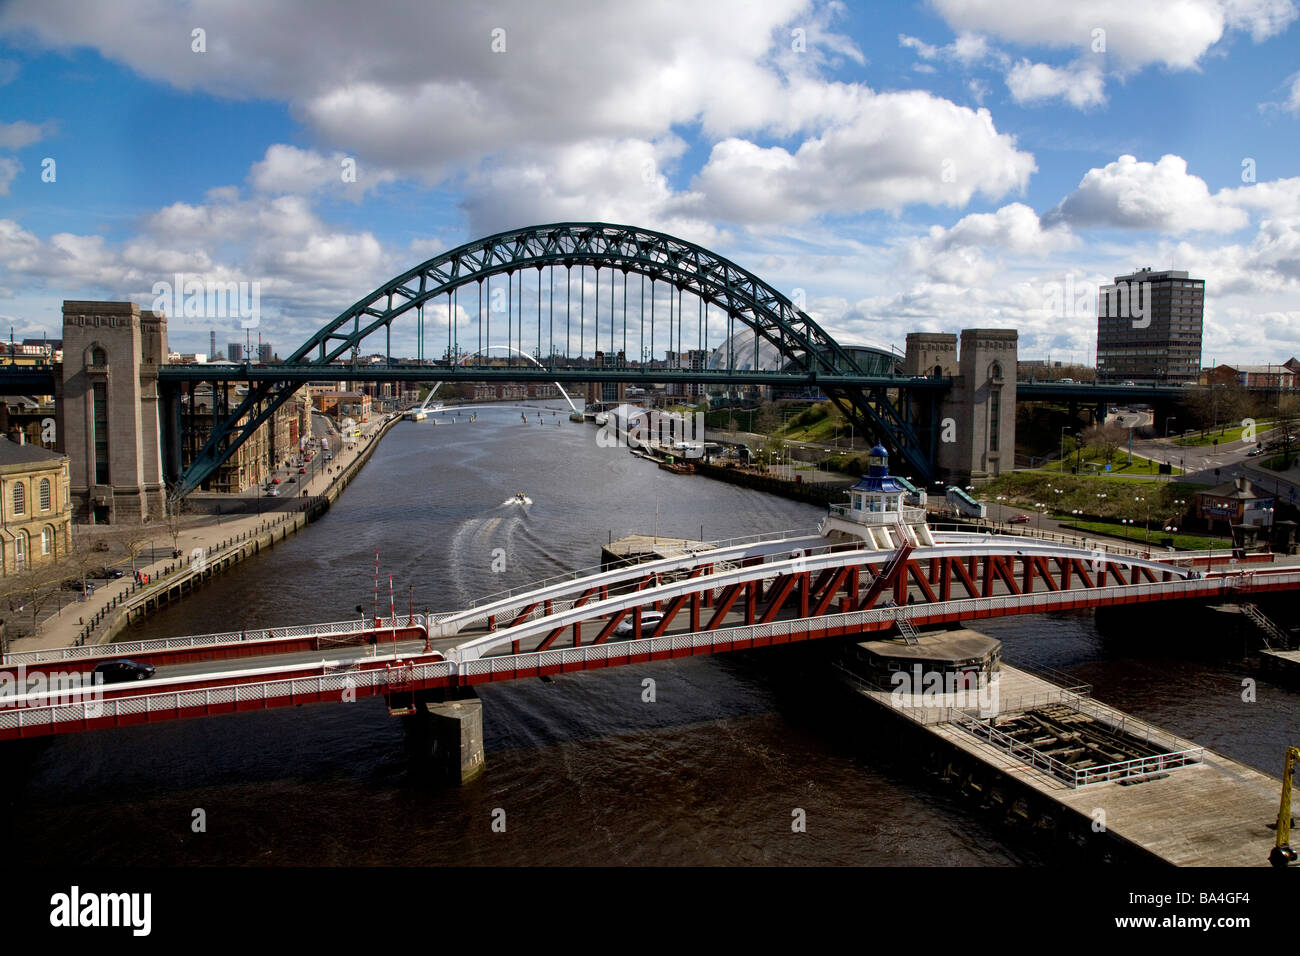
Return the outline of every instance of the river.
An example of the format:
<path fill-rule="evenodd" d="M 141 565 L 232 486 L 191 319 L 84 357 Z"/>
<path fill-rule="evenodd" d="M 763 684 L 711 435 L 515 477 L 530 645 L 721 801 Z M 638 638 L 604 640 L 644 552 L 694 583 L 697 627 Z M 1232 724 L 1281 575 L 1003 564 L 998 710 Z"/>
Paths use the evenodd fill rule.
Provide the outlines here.
<path fill-rule="evenodd" d="M 10 848 L 48 864 L 387 865 L 648 864 L 1013 865 L 1053 862 L 1025 838 L 995 827 L 936 780 L 873 748 L 869 728 L 798 647 L 625 667 L 483 688 L 487 774 L 463 789 L 436 786 L 414 759 L 402 726 L 378 700 L 235 715 L 23 742 L 5 793 L 5 826 Z M 133 638 L 347 618 L 374 603 L 376 549 L 382 578 L 380 612 L 389 609 L 389 573 L 397 609 L 446 609 L 486 593 L 598 562 L 601 543 L 635 531 L 713 539 L 815 526 L 821 509 L 698 477 L 672 475 L 617 448 L 599 448 L 594 427 L 570 423 L 564 406 L 543 411 L 484 407 L 473 424 L 399 423 L 332 510 L 310 527 L 133 629 Z M 1253 676 L 1236 642 L 1208 633 L 1102 633 L 1087 613 L 982 622 L 975 626 L 1005 641 L 1005 658 L 1059 667 L 1093 684 L 1095 697 L 1276 775 L 1300 713 L 1296 694 L 1259 682 L 1256 703 L 1242 701 L 1242 680 Z M 646 677 L 655 680 L 655 701 L 642 700 Z M 806 815 L 806 833 L 791 829 L 798 810 Z M 527 507 L 509 501 L 518 490 L 532 497 Z"/>

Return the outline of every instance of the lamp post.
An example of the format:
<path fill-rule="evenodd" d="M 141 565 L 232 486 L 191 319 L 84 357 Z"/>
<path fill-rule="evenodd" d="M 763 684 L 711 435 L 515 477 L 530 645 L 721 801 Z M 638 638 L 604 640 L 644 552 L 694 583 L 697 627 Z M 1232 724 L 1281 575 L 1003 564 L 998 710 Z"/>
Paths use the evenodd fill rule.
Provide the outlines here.
<path fill-rule="evenodd" d="M 1149 506 L 1145 497 L 1141 496 L 1135 496 L 1134 500 L 1136 504 L 1141 504 L 1144 506 L 1145 516 L 1144 526 L 1146 535 L 1146 542 L 1149 547 L 1149 536 L 1150 532 L 1149 523 Z"/>

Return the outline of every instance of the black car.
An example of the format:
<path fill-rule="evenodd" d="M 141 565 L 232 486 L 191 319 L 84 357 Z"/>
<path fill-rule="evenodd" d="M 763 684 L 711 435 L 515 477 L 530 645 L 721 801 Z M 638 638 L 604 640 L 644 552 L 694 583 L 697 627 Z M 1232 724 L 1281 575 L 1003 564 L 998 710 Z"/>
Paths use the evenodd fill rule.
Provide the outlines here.
<path fill-rule="evenodd" d="M 90 572 L 90 576 L 100 579 L 114 579 L 123 577 L 124 573 L 122 569 L 104 566 Z"/>
<path fill-rule="evenodd" d="M 154 676 L 155 668 L 152 664 L 138 662 L 128 659 L 119 659 L 98 664 L 93 671 L 93 675 L 102 675 L 102 683 L 112 683 L 133 680 L 141 680 Z"/>

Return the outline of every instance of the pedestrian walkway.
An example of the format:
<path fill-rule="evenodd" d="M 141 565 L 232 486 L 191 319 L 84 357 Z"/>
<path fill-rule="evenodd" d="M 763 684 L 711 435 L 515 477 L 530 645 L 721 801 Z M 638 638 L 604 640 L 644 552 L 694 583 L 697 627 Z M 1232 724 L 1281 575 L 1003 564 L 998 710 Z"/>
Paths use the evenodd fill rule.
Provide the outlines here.
<path fill-rule="evenodd" d="M 80 639 L 86 626 L 94 624 L 96 632 L 91 634 L 87 643 L 95 642 L 102 627 L 110 621 L 114 609 L 124 601 L 150 589 L 166 587 L 171 574 L 188 568 L 198 550 L 208 562 L 220 557 L 223 548 L 233 546 L 267 529 L 278 528 L 325 495 L 359 457 L 369 454 L 374 437 L 386 423 L 385 419 L 375 423 L 359 442 L 334 451 L 334 460 L 313 475 L 293 477 L 303 480 L 287 486 L 297 491 L 293 497 L 267 498 L 267 509 L 259 514 L 209 516 L 197 525 L 182 530 L 176 540 L 177 559 L 169 549 L 165 558 L 145 564 L 137 561 L 136 570 L 151 579 L 148 585 L 137 585 L 129 573 L 121 579 L 97 582 L 94 592 L 82 600 L 72 602 L 39 624 L 37 634 L 9 641 L 9 651 L 23 651 L 73 645 Z"/>

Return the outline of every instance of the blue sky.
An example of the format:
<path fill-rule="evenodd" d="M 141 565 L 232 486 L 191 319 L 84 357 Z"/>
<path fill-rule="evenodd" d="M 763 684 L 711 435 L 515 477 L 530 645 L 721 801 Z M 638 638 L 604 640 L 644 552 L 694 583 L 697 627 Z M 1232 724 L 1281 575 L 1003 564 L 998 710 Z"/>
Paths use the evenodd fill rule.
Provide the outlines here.
<path fill-rule="evenodd" d="M 393 2 L 370 7 L 291 0 L 274 5 L 146 0 L 89 5 L 58 0 L 14 0 L 0 10 L 0 316 L 20 336 L 58 335 L 61 301 L 73 298 L 131 298 L 148 307 L 154 283 L 176 274 L 260 283 L 264 334 L 284 354 L 372 288 L 437 252 L 500 229 L 566 219 L 598 219 L 657 228 L 720 251 L 791 295 L 801 289 L 808 312 L 843 341 L 900 346 L 907 331 L 1017 326 L 1022 356 L 1090 359 L 1097 327 L 1088 300 L 1056 309 L 1064 284 L 1086 289 L 1137 266 L 1184 269 L 1208 282 L 1204 361 L 1277 362 L 1300 352 L 1300 62 L 1295 0 L 1036 0 L 934 0 L 913 5 L 669 0 L 651 5 Z M 173 318 L 173 348 L 206 351 L 209 326 L 222 342 L 243 337 L 235 324 Z M 345 185 L 337 173 L 344 159 L 356 160 L 359 181 Z M 42 181 L 44 160 L 54 160 L 55 181 Z M 505 50 L 492 50 L 495 29 L 504 30 Z"/>

